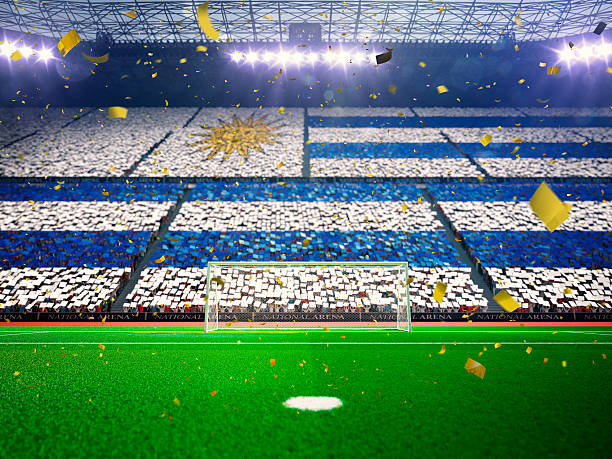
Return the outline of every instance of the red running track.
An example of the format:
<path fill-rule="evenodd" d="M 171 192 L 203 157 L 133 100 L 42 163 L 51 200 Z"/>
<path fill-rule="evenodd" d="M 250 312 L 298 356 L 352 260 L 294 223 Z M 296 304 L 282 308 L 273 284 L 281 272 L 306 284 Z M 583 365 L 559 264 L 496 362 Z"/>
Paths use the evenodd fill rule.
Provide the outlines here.
<path fill-rule="evenodd" d="M 428 327 L 503 327 L 605 327 L 612 327 L 612 322 L 413 322 L 413 328 Z M 0 327 L 23 327 L 27 326 L 64 327 L 76 326 L 83 327 L 167 327 L 172 326 L 203 327 L 204 323 L 191 322 L 108 322 L 104 323 L 92 322 L 1 322 Z M 381 322 L 377 323 L 365 322 L 334 322 L 330 323 L 314 322 L 282 322 L 278 323 L 266 322 L 235 322 L 228 326 L 220 323 L 220 329 L 231 329 L 231 327 L 261 327 L 280 328 L 303 327 L 356 327 L 370 327 L 374 329 L 380 327 L 396 327 L 396 322 Z"/>

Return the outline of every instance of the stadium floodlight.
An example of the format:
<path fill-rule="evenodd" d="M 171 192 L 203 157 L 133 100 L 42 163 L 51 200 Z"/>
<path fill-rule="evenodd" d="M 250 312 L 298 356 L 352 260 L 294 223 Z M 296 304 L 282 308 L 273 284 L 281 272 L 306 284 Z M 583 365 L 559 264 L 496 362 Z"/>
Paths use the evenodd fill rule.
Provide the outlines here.
<path fill-rule="evenodd" d="M 30 57 L 34 52 L 29 46 L 23 46 L 19 48 L 20 53 L 26 58 Z"/>
<path fill-rule="evenodd" d="M 306 61 L 312 65 L 313 65 L 318 61 L 318 57 L 317 53 L 311 52 L 306 56 Z"/>
<path fill-rule="evenodd" d="M 241 52 L 239 51 L 235 51 L 230 54 L 230 55 L 233 61 L 239 63 L 242 58 L 243 57 Z"/>
<path fill-rule="evenodd" d="M 581 45 L 570 49 L 565 47 L 557 52 L 559 59 L 568 63 L 579 61 L 589 63 L 593 60 L 601 59 L 607 61 L 612 53 L 612 44 L 602 41 L 598 43 L 594 43 L 590 44 L 583 41 Z"/>
<path fill-rule="evenodd" d="M 6 57 L 10 57 L 17 49 L 17 48 L 13 43 L 7 42 L 5 42 L 0 45 L 1 54 Z"/>
<path fill-rule="evenodd" d="M 46 62 L 54 57 L 53 54 L 52 50 L 46 48 L 42 48 L 37 54 L 42 61 Z"/>
<path fill-rule="evenodd" d="M 335 57 L 333 52 L 329 51 L 326 51 L 322 56 L 323 59 L 327 64 L 332 65 L 335 61 L 336 58 Z"/>
<path fill-rule="evenodd" d="M 274 54 L 268 51 L 269 52 L 264 52 L 261 59 L 264 63 L 269 64 L 274 60 Z"/>
<path fill-rule="evenodd" d="M 253 64 L 254 64 L 257 62 L 258 58 L 258 53 L 256 52 L 248 51 L 250 52 L 245 55 L 245 59 L 248 63 Z"/>
<path fill-rule="evenodd" d="M 411 331 L 411 317 L 409 287 L 409 268 L 407 262 L 289 262 L 266 261 L 262 262 L 208 262 L 205 303 L 205 332 L 219 330 L 219 321 L 238 312 L 248 315 L 251 322 L 267 321 L 277 323 L 273 314 L 281 314 L 284 322 L 302 322 L 305 327 L 327 323 L 344 326 L 392 327 L 404 331 Z"/>

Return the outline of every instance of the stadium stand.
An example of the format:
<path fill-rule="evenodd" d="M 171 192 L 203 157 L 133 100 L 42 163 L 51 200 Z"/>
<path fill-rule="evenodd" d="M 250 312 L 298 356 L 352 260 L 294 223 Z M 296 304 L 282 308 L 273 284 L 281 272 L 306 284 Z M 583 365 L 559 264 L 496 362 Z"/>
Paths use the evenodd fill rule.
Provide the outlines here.
<path fill-rule="evenodd" d="M 42 310 L 89 312 L 108 310 L 117 293 L 127 282 L 137 262 L 144 256 L 147 246 L 157 237 L 160 225 L 172 210 L 182 190 L 181 185 L 89 181 L 65 183 L 47 181 L 40 183 L 1 183 L 0 188 L 0 287 L 1 295 L 0 308 L 8 312 L 32 312 Z"/>
<path fill-rule="evenodd" d="M 466 249 L 481 266 L 485 275 L 495 290 L 506 289 L 521 305 L 521 310 L 526 312 L 559 311 L 563 312 L 608 311 L 610 304 L 609 297 L 604 293 L 609 282 L 610 266 L 612 207 L 608 200 L 611 191 L 609 184 L 581 183 L 554 184 L 553 188 L 559 197 L 573 206 L 569 217 L 554 233 L 550 233 L 529 207 L 528 201 L 540 184 L 533 182 L 524 183 L 427 185 L 441 210 L 449 220 Z"/>
<path fill-rule="evenodd" d="M 304 121 L 304 110 L 295 108 L 269 109 L 230 108 L 226 109 L 202 108 L 185 129 L 178 130 L 165 141 L 163 145 L 140 163 L 133 174 L 139 176 L 160 176 L 166 174 L 185 177 L 246 176 L 264 176 L 268 177 L 283 176 L 302 176 L 302 165 Z M 232 144 L 232 139 L 245 138 L 250 135 L 251 140 L 247 158 L 240 154 L 235 140 Z M 211 151 L 198 151 L 201 147 L 212 143 L 224 145 L 213 157 L 208 158 Z M 219 130 L 219 126 L 225 126 L 225 130 Z M 251 116 L 252 123 L 248 121 Z"/>
<path fill-rule="evenodd" d="M 359 108 L 327 108 L 303 109 L 189 108 L 131 108 L 127 119 L 108 120 L 106 109 L 2 109 L 7 121 L 0 126 L 2 134 L 19 126 L 23 134 L 3 137 L 0 173 L 6 177 L 93 175 L 85 180 L 3 181 L 0 185 L 0 255 L 2 306 L 19 310 L 47 309 L 89 311 L 91 305 L 105 311 L 141 265 L 146 264 L 121 307 L 127 311 L 202 311 L 207 261 L 356 261 L 408 261 L 412 270 L 411 299 L 414 312 L 487 310 L 490 305 L 484 290 L 472 280 L 469 262 L 473 262 L 493 293 L 504 288 L 518 300 L 523 311 L 608 311 L 610 302 L 606 287 L 609 278 L 612 219 L 609 184 L 596 182 L 611 175 L 612 150 L 607 136 L 612 118 L 607 107 L 593 110 L 517 108 Z M 527 204 L 541 181 L 513 182 L 513 177 L 554 177 L 553 189 L 561 199 L 574 205 L 569 218 L 553 233 L 549 233 Z M 150 182 L 140 176 L 179 177 L 213 177 L 264 176 L 263 180 L 215 180 L 198 182 L 186 197 L 183 183 Z M 232 142 L 241 136 L 257 136 L 261 149 L 250 147 L 247 161 Z M 437 281 L 449 284 L 446 300 L 439 304 L 430 297 Z M 369 177 L 418 177 L 431 179 L 424 186 L 405 180 L 390 181 L 364 180 Z M 162 225 L 180 204 L 181 208 L 160 242 L 156 243 Z M 474 178 L 503 179 L 501 183 L 464 183 L 462 178 Z M 210 160 L 211 149 L 205 147 L 214 141 L 223 145 Z M 134 174 L 123 183 L 103 177 Z M 254 292 L 241 292 L 239 311 L 249 310 L 242 300 Z M 446 223 L 455 231 L 456 241 L 452 241 L 445 232 Z M 486 133 L 492 136 L 489 145 L 480 143 Z M 69 281 L 76 274 L 87 284 Z M 337 310 L 358 311 L 355 304 Z M 312 175 L 309 181 L 289 180 Z M 348 177 L 336 182 L 324 177 Z"/>
<path fill-rule="evenodd" d="M 33 177 L 52 177 L 91 176 L 106 177 L 124 175 L 152 147 L 161 141 L 174 129 L 180 128 L 195 112 L 195 108 L 134 108 L 129 110 L 129 119 L 109 119 L 106 108 L 95 110 L 63 128 L 56 124 L 56 130 L 33 135 L 5 148 L 0 166 L 0 174 L 4 176 Z"/>

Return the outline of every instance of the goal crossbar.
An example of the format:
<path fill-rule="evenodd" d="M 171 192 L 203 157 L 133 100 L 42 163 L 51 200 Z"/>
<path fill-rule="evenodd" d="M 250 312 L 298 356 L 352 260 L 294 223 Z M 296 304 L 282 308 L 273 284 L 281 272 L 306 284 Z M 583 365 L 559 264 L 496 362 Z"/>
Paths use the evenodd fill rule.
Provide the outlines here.
<path fill-rule="evenodd" d="M 338 267 L 349 267 L 353 268 L 364 267 L 374 268 L 377 267 L 400 267 L 404 269 L 404 276 L 402 283 L 405 289 L 406 301 L 403 307 L 406 309 L 400 312 L 400 303 L 397 307 L 397 329 L 412 332 L 409 287 L 408 263 L 400 261 L 395 262 L 391 261 L 353 261 L 347 262 L 325 261 L 316 262 L 310 261 L 306 262 L 296 261 L 255 261 L 251 262 L 247 261 L 212 261 L 207 264 L 206 292 L 205 301 L 205 331 L 210 331 L 218 329 L 218 308 L 213 312 L 217 315 L 214 317 L 216 325 L 211 329 L 209 321 L 211 318 L 211 280 L 214 280 L 214 273 L 217 268 L 228 268 L 253 267 L 259 269 L 273 267 L 317 267 L 321 266 Z M 400 315 L 405 313 L 405 317 Z"/>

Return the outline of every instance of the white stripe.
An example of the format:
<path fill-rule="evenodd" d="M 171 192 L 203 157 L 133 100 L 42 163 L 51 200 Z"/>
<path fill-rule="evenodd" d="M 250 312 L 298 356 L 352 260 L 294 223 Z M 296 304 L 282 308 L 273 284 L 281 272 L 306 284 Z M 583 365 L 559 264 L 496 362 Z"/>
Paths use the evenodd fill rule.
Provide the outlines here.
<path fill-rule="evenodd" d="M 172 231 L 345 231 L 425 231 L 442 230 L 441 226 L 427 202 L 375 201 L 356 202 L 262 201 L 218 201 L 216 202 L 188 202 L 183 205 L 171 228 Z"/>
<path fill-rule="evenodd" d="M 322 108 L 309 108 L 308 113 L 309 117 L 377 117 L 414 117 L 414 115 L 410 108 L 406 107 L 342 107 Z"/>
<path fill-rule="evenodd" d="M 580 108 L 572 107 L 550 108 L 546 109 L 538 107 L 518 107 L 522 112 L 529 116 L 536 117 L 555 117 L 559 116 L 582 117 L 612 117 L 612 111 L 611 107 L 590 107 Z"/>
<path fill-rule="evenodd" d="M 484 269 L 499 289 L 505 289 L 522 305 L 532 304 L 553 305 L 561 311 L 570 314 L 569 309 L 579 307 L 590 307 L 593 312 L 612 312 L 612 310 L 603 305 L 612 302 L 609 286 L 609 280 L 612 276 L 612 269 L 606 268 L 601 269 L 579 268 L 512 267 L 501 268 L 495 267 L 489 267 Z M 565 293 L 566 288 L 570 289 L 571 293 Z M 562 300 L 563 304 L 559 304 L 557 300 Z"/>
<path fill-rule="evenodd" d="M 454 341 L 430 342 L 239 342 L 162 342 L 105 342 L 106 346 L 117 345 L 194 345 L 199 346 L 222 345 L 234 345 L 238 346 L 251 345 L 272 345 L 276 346 L 295 345 L 455 345 Z M 567 346 L 584 345 L 612 345 L 612 342 L 599 342 L 595 343 L 589 342 L 501 342 L 502 345 L 563 345 Z M 0 345 L 99 345 L 101 342 L 0 342 Z M 456 345 L 493 345 L 498 342 L 492 341 L 490 342 L 456 342 Z"/>
<path fill-rule="evenodd" d="M 103 202 L 90 201 L 35 201 L 31 202 L 23 201 L 0 201 L 0 231 L 148 231 L 152 231 L 158 227 L 160 219 L 167 215 L 172 202 L 137 201 L 132 203 L 126 202 L 104 202 L 108 198 L 100 193 L 99 199 Z"/>
<path fill-rule="evenodd" d="M 528 202 L 498 201 L 442 201 L 438 204 L 459 231 L 547 231 L 546 227 L 533 211 Z M 582 201 L 568 201 L 572 206 L 569 218 L 557 229 L 569 231 L 612 231 L 612 203 L 608 202 Z M 565 196 L 558 196 L 563 200 Z"/>
<path fill-rule="evenodd" d="M 111 299 L 117 293 L 122 275 L 130 272 L 132 268 L 66 268 L 62 267 L 46 268 L 14 268 L 0 270 L 0 291 L 5 292 L 0 303 L 0 312 L 5 306 L 18 307 L 36 306 L 45 307 L 52 311 L 54 306 L 65 307 L 77 312 L 93 309 L 104 301 Z"/>
<path fill-rule="evenodd" d="M 570 177 L 574 176 L 587 177 L 602 177 L 609 178 L 612 174 L 612 159 L 606 158 L 563 158 L 555 159 L 533 158 L 476 158 L 476 160 L 489 174 L 495 177 Z"/>
<path fill-rule="evenodd" d="M 438 129 L 428 128 L 393 128 L 309 128 L 309 139 L 313 142 L 343 143 L 384 142 L 407 143 L 434 143 L 446 141 Z"/>
<path fill-rule="evenodd" d="M 540 142 L 553 143 L 576 142 L 582 143 L 588 139 L 584 128 L 526 128 L 517 127 L 515 128 L 509 128 L 505 127 L 500 129 L 491 127 L 489 128 L 440 128 L 446 134 L 454 141 L 460 143 L 479 143 L 487 134 L 492 136 L 491 143 L 511 143 L 516 142 L 512 139 L 520 139 L 524 142 Z M 516 144 L 520 146 L 520 142 Z"/>
<path fill-rule="evenodd" d="M 508 107 L 506 108 L 497 107 L 485 108 L 467 107 L 463 108 L 457 107 L 415 107 L 414 109 L 417 114 L 422 117 L 491 117 L 524 116 L 515 108 Z"/>
<path fill-rule="evenodd" d="M 325 177 L 364 177 L 368 176 L 381 177 L 474 177 L 481 175 L 477 168 L 468 159 L 456 158 L 441 158 L 429 159 L 407 158 L 370 158 L 366 159 L 354 158 L 339 159 L 311 158 L 310 163 L 312 167 L 311 172 L 312 176 Z"/>

